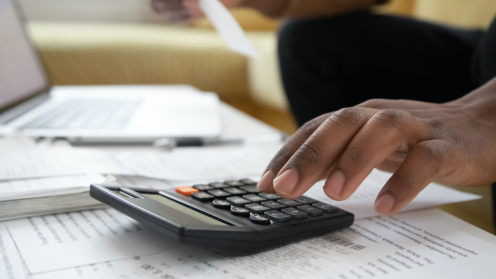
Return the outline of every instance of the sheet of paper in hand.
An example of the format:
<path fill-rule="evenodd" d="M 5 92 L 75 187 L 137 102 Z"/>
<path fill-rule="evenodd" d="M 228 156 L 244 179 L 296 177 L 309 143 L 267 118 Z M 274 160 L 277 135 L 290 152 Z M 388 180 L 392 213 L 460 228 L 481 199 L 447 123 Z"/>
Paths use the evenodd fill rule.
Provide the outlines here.
<path fill-rule="evenodd" d="M 209 19 L 215 27 L 217 31 L 228 47 L 230 49 L 241 54 L 254 58 L 258 58 L 258 53 L 252 44 L 249 40 L 241 27 L 222 3 L 217 0 L 200 0 L 200 6 L 203 12 Z"/>

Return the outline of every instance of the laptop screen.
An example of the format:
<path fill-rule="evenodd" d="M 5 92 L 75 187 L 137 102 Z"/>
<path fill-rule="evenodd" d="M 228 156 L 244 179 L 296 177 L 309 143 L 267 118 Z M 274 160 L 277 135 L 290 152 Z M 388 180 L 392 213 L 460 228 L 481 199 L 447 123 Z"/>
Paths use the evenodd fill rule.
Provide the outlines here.
<path fill-rule="evenodd" d="M 12 0 L 0 0 L 0 110 L 1 110 L 15 103 L 35 95 L 44 89 L 49 85 L 43 68 L 38 58 L 37 54 L 32 47 L 29 40 L 25 34 L 24 25 Z"/>

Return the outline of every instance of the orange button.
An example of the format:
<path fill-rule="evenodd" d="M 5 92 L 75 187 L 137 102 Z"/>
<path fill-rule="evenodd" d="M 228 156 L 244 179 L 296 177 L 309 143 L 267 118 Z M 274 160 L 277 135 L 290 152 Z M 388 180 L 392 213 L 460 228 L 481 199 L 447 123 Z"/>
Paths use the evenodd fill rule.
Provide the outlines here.
<path fill-rule="evenodd" d="M 190 186 L 181 186 L 176 188 L 176 192 L 183 195 L 190 197 L 192 193 L 200 192 L 199 191 L 199 190 L 194 188 Z"/>

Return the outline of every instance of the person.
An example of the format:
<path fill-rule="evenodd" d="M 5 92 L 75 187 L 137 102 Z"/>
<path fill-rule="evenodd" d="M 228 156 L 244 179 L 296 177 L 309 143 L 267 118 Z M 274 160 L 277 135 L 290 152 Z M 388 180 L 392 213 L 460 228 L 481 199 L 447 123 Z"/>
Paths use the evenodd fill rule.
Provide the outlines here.
<path fill-rule="evenodd" d="M 229 8 L 241 6 L 253 8 L 270 17 L 287 17 L 288 21 L 279 32 L 279 59 L 283 83 L 292 110 L 301 127 L 284 145 L 268 165 L 258 185 L 262 191 L 276 193 L 285 198 L 294 198 L 303 194 L 319 180 L 326 179 L 323 190 L 331 198 L 339 201 L 349 198 L 374 168 L 392 172 L 392 176 L 377 196 L 374 209 L 382 215 L 392 215 L 398 212 L 432 181 L 470 187 L 488 185 L 496 180 L 496 19 L 487 30 L 466 30 L 400 17 L 373 14 L 368 11 L 370 7 L 387 1 L 367 0 L 221 0 Z M 153 9 L 168 15 L 172 21 L 185 21 L 201 16 L 197 0 L 152 0 Z"/>

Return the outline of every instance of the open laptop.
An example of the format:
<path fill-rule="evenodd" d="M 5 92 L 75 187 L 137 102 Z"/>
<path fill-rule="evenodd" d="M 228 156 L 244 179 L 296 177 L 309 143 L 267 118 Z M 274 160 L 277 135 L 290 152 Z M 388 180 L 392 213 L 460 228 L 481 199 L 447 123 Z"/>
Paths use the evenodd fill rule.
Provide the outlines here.
<path fill-rule="evenodd" d="M 18 131 L 33 137 L 61 137 L 81 142 L 149 142 L 159 138 L 181 138 L 206 139 L 219 137 L 221 131 L 221 123 L 218 98 L 215 94 L 201 92 L 190 86 L 51 86 L 38 56 L 25 32 L 24 20 L 15 0 L 0 0 L 0 134 L 6 134 Z"/>

